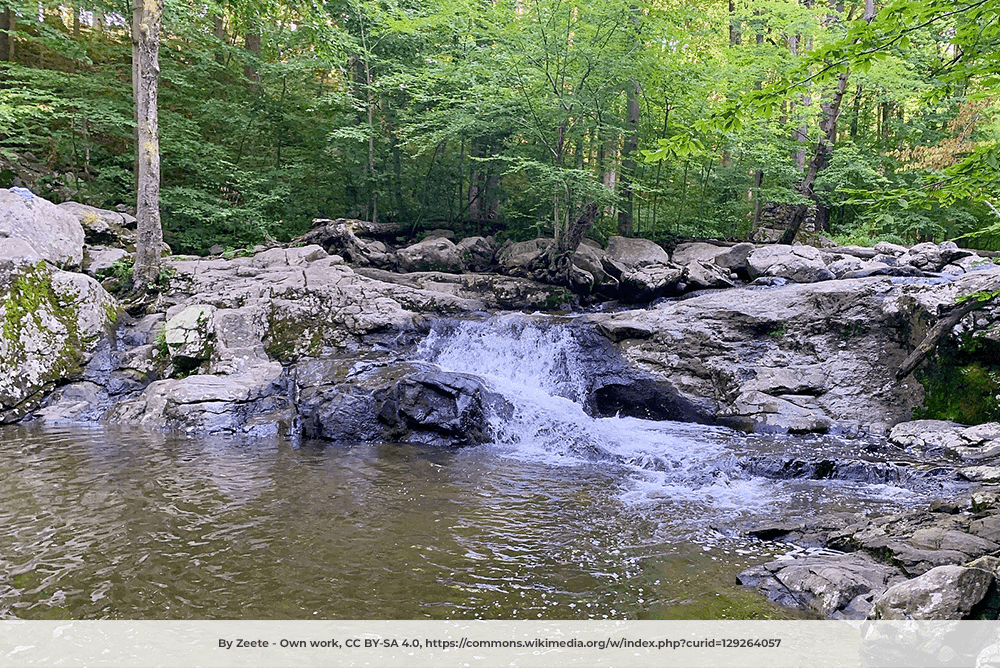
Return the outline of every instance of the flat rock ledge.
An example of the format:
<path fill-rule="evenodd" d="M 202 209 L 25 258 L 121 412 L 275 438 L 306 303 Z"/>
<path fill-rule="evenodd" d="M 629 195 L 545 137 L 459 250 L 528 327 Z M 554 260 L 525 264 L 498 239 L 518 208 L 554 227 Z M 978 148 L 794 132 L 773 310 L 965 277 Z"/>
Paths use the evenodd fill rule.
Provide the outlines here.
<path fill-rule="evenodd" d="M 935 499 L 926 508 L 876 517 L 829 515 L 802 522 L 757 527 L 749 532 L 753 537 L 786 543 L 792 548 L 785 557 L 742 571 L 737 582 L 753 588 L 777 603 L 835 619 L 933 620 L 998 619 L 1000 603 L 1000 485 L 985 483 L 954 499 Z M 935 421 L 916 421 L 897 425 L 890 438 L 905 453 L 906 449 L 940 451 L 952 448 L 990 448 L 1000 431 L 998 422 L 971 427 Z"/>

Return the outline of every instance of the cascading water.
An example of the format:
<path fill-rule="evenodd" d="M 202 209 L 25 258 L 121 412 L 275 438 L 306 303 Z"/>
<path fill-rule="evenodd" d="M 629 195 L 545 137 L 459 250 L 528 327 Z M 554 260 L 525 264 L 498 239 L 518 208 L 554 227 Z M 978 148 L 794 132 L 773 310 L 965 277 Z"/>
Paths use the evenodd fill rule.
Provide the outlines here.
<path fill-rule="evenodd" d="M 584 411 L 595 368 L 587 348 L 581 345 L 572 326 L 523 315 L 505 315 L 482 321 L 438 322 L 420 347 L 417 356 L 446 370 L 478 376 L 513 405 L 513 414 L 493 415 L 490 426 L 496 444 L 507 456 L 562 466 L 601 465 L 621 472 L 622 490 L 620 497 L 625 503 L 652 503 L 686 507 L 681 522 L 692 526 L 709 517 L 717 527 L 741 516 L 773 514 L 778 507 L 790 512 L 815 510 L 817 505 L 837 506 L 838 488 L 851 482 L 826 480 L 818 481 L 795 480 L 791 483 L 761 474 L 763 467 L 757 448 L 774 443 L 775 439 L 752 439 L 726 428 L 671 422 L 658 422 L 626 417 L 594 418 Z M 885 480 L 855 480 L 850 495 L 892 503 L 912 498 L 923 476 L 917 471 L 880 462 L 877 470 L 888 473 Z M 814 453 L 830 448 L 833 438 L 809 445 Z M 834 462 L 845 453 L 831 453 Z"/>

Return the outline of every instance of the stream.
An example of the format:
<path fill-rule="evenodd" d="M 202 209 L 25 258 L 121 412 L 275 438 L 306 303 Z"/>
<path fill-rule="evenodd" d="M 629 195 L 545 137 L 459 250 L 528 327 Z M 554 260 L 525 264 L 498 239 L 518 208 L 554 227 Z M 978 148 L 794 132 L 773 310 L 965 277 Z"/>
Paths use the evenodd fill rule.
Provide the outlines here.
<path fill-rule="evenodd" d="M 425 363 L 480 377 L 512 406 L 491 417 L 492 444 L 455 449 L 393 443 L 362 444 L 149 432 L 133 428 L 18 425 L 0 427 L 0 525 L 6 527 L 0 549 L 0 619 L 593 619 L 786 617 L 792 614 L 735 585 L 735 573 L 790 549 L 744 537 L 749 526 L 836 511 L 881 513 L 960 491 L 958 483 L 934 462 L 911 462 L 880 440 L 849 441 L 830 436 L 747 435 L 719 427 L 618 417 L 595 418 L 586 413 L 587 366 L 570 326 L 544 326 L 522 315 L 437 325 L 412 354 Z"/>

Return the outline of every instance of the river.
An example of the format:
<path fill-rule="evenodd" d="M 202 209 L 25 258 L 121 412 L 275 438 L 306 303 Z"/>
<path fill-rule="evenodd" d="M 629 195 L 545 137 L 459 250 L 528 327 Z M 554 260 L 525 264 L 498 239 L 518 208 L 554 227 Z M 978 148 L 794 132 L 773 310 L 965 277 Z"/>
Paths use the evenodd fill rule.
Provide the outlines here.
<path fill-rule="evenodd" d="M 0 619 L 593 619 L 779 617 L 791 615 L 734 584 L 735 573 L 789 548 L 746 538 L 742 530 L 756 523 L 810 517 L 821 511 L 880 512 L 921 502 L 952 490 L 955 484 L 928 465 L 906 461 L 877 440 L 861 444 L 834 438 L 746 435 L 718 427 L 587 415 L 581 403 L 585 385 L 570 328 L 537 326 L 529 320 L 514 318 L 436 328 L 414 354 L 426 363 L 482 377 L 514 407 L 491 420 L 494 443 L 458 449 L 392 443 L 356 444 L 149 432 L 133 428 L 19 425 L 0 427 Z M 769 476 L 760 461 L 798 456 L 826 461 L 848 460 L 862 450 L 873 468 L 855 480 Z"/>

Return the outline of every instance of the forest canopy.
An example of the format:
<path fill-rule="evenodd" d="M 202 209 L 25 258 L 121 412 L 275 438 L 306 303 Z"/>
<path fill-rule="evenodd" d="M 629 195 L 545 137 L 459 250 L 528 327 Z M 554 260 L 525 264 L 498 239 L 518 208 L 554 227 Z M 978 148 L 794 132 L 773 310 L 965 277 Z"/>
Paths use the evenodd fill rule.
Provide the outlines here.
<path fill-rule="evenodd" d="M 413 231 L 436 228 L 517 238 L 549 236 L 596 204 L 593 236 L 640 235 L 662 242 L 679 237 L 749 238 L 757 229 L 797 215 L 843 243 L 913 242 L 957 238 L 965 245 L 1000 248 L 999 117 L 1000 69 L 1000 0 L 832 3 L 809 0 L 635 0 L 627 4 L 608 0 L 371 0 L 216 2 L 165 0 L 160 45 L 161 212 L 165 238 L 176 252 L 203 253 L 216 244 L 237 248 L 302 234 L 315 217 L 350 217 L 401 223 Z M 24 185 L 53 200 L 72 199 L 105 208 L 135 205 L 135 151 L 129 4 L 88 0 L 76 3 L 0 0 L 0 187 Z"/>

